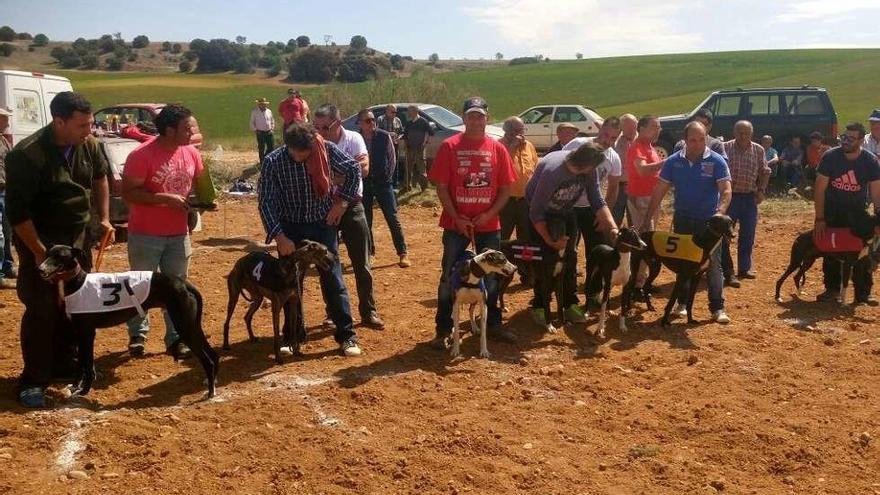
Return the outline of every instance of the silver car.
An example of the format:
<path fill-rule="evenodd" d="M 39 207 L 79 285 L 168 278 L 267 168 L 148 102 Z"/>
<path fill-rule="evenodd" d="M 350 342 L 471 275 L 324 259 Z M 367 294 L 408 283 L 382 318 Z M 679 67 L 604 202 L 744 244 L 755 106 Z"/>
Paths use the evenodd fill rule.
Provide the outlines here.
<path fill-rule="evenodd" d="M 461 116 L 439 105 L 420 103 L 392 103 L 397 109 L 397 115 L 405 127 L 407 120 L 407 107 L 414 105 L 419 109 L 419 114 L 427 120 L 434 132 L 426 147 L 426 158 L 429 164 L 434 158 L 441 143 L 448 138 L 464 131 L 464 124 Z M 357 118 L 357 113 L 344 120 L 342 124 L 346 130 L 358 131 Z M 487 134 L 497 139 L 503 136 L 503 130 L 499 127 L 492 125 L 487 125 L 486 130 Z M 368 107 L 377 118 L 385 113 L 388 103 Z"/>

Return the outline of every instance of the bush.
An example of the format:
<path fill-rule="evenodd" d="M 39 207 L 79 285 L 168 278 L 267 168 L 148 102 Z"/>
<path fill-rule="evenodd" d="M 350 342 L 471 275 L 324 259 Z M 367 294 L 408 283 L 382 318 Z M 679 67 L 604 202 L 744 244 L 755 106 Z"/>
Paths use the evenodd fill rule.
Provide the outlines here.
<path fill-rule="evenodd" d="M 50 52 L 50 56 L 54 58 L 59 62 L 67 55 L 68 51 L 64 48 L 60 46 L 55 46 Z"/>
<path fill-rule="evenodd" d="M 72 48 L 76 50 L 80 50 L 80 49 L 84 50 L 88 48 L 89 46 L 89 42 L 84 38 L 80 37 L 75 40 L 71 45 Z"/>
<path fill-rule="evenodd" d="M 376 64 L 370 59 L 364 56 L 348 56 L 343 59 L 342 63 L 339 67 L 339 80 L 342 82 L 362 82 L 376 77 L 378 69 Z"/>
<path fill-rule="evenodd" d="M 332 82 L 336 75 L 340 62 L 338 55 L 327 50 L 323 50 L 315 47 L 311 47 L 293 60 L 289 67 L 289 78 L 293 81 L 299 82 L 322 83 Z"/>
<path fill-rule="evenodd" d="M 430 64 L 434 65 L 438 63 L 439 61 L 439 55 L 436 53 L 432 53 L 429 57 L 428 59 Z"/>
<path fill-rule="evenodd" d="M 389 61 L 391 66 L 394 70 L 403 70 L 405 67 L 404 58 L 398 54 L 394 54 L 389 57 Z"/>
<path fill-rule="evenodd" d="M 92 53 L 82 58 L 82 69 L 93 70 L 99 68 L 100 63 L 99 59 L 97 55 Z"/>
<path fill-rule="evenodd" d="M 44 34 L 41 33 L 36 35 L 33 39 L 33 44 L 36 46 L 42 47 L 48 45 L 49 41 L 49 38 Z"/>
<path fill-rule="evenodd" d="M 25 32 L 20 32 L 16 34 L 16 39 L 25 41 L 32 40 L 33 40 L 33 36 L 29 33 Z"/>
<path fill-rule="evenodd" d="M 168 41 L 166 41 L 162 43 L 160 51 L 163 52 L 167 52 L 171 51 L 172 47 L 172 44 Z"/>
<path fill-rule="evenodd" d="M 366 49 L 367 45 L 367 41 L 365 37 L 361 35 L 356 35 L 351 38 L 349 45 L 352 49 L 357 50 L 362 50 Z"/>
<path fill-rule="evenodd" d="M 132 43 L 132 47 L 137 49 L 146 48 L 149 44 L 149 38 L 145 35 L 140 35 L 133 38 Z"/>
<path fill-rule="evenodd" d="M 3 43 L 1 44 L 0 45 L 0 56 L 7 57 L 8 57 L 14 52 L 16 47 L 15 46 L 8 43 Z"/>
<path fill-rule="evenodd" d="M 171 53 L 176 54 L 178 54 L 182 52 L 182 45 L 179 43 L 174 43 L 171 48 Z"/>
<path fill-rule="evenodd" d="M 187 60 L 184 60 L 179 63 L 178 67 L 180 72 L 184 73 L 188 73 L 189 72 L 193 69 L 193 65 L 191 61 Z"/>
<path fill-rule="evenodd" d="M 109 53 L 114 51 L 117 46 L 112 36 L 108 34 L 105 34 L 100 37 L 98 41 L 98 50 L 102 53 Z"/>
<path fill-rule="evenodd" d="M 579 60 L 583 59 L 583 53 L 578 52 L 576 55 L 575 54 L 577 60 Z"/>
<path fill-rule="evenodd" d="M 198 56 L 195 51 L 189 50 L 185 52 L 184 52 L 183 56 L 185 60 L 192 62 L 198 59 Z"/>
<path fill-rule="evenodd" d="M 246 57 L 241 57 L 236 61 L 234 65 L 235 71 L 237 73 L 249 74 L 254 72 L 254 68 L 250 60 Z"/>
<path fill-rule="evenodd" d="M 310 46 L 311 43 L 309 37 L 304 35 L 302 35 L 298 37 L 297 36 L 296 41 L 297 47 L 301 48 L 305 48 Z"/>
<path fill-rule="evenodd" d="M 189 45 L 189 50 L 197 54 L 208 47 L 209 42 L 203 39 L 197 39 L 192 40 Z"/>
<path fill-rule="evenodd" d="M 121 71 L 124 67 L 124 59 L 118 58 L 115 56 L 107 59 L 106 64 L 108 70 L 115 71 Z"/>
<path fill-rule="evenodd" d="M 280 58 L 279 58 L 277 63 L 268 69 L 266 73 L 267 77 L 273 78 L 279 76 L 283 68 L 283 64 Z"/>
<path fill-rule="evenodd" d="M 539 62 L 538 57 L 518 57 L 510 60 L 509 65 L 513 66 L 515 65 L 519 65 L 534 64 Z"/>
<path fill-rule="evenodd" d="M 287 44 L 284 48 L 285 53 L 290 53 L 295 52 L 295 51 L 297 47 L 297 42 L 295 39 L 292 39 L 288 40 Z"/>
<path fill-rule="evenodd" d="M 0 41 L 14 41 L 16 34 L 12 28 L 8 26 L 2 26 L 0 29 Z"/>
<path fill-rule="evenodd" d="M 60 63 L 63 68 L 70 69 L 78 67 L 82 64 L 82 60 L 80 56 L 74 52 L 70 51 L 60 60 Z"/>
<path fill-rule="evenodd" d="M 138 54 L 134 52 L 130 52 L 132 53 L 128 54 L 127 59 L 128 62 L 133 62 L 137 60 L 138 58 Z"/>

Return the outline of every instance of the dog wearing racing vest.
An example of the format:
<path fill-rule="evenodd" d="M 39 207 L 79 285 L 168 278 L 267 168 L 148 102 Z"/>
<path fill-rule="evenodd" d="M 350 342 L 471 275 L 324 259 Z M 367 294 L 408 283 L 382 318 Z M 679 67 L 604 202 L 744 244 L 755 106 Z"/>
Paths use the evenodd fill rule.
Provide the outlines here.
<path fill-rule="evenodd" d="M 94 358 L 94 342 L 97 328 L 107 328 L 121 324 L 151 308 L 164 308 L 170 317 L 181 340 L 189 347 L 204 369 L 207 379 L 208 397 L 214 397 L 219 363 L 219 358 L 206 339 L 202 326 L 203 299 L 200 293 L 192 284 L 178 277 L 159 272 L 87 273 L 82 270 L 77 260 L 81 253 L 78 249 L 58 244 L 48 250 L 45 261 L 37 268 L 45 280 L 62 284 L 64 308 L 72 324 L 78 348 L 80 370 L 78 379 L 71 389 L 74 395 L 84 396 L 89 392 L 95 379 Z"/>
<path fill-rule="evenodd" d="M 670 314 L 676 302 L 686 304 L 688 325 L 696 322 L 692 315 L 692 306 L 699 282 L 703 275 L 708 270 L 711 255 L 725 237 L 731 240 L 734 236 L 733 221 L 728 215 L 714 214 L 706 223 L 707 228 L 699 235 L 686 235 L 655 231 L 644 232 L 639 235 L 646 245 L 646 250 L 631 255 L 631 276 L 623 292 L 621 313 L 623 318 L 627 317 L 631 304 L 631 292 L 636 280 L 639 263 L 643 261 L 649 266 L 649 273 L 642 291 L 648 310 L 654 310 L 651 300 L 650 288 L 660 271 L 661 266 L 665 266 L 676 274 L 676 278 L 672 293 L 667 304 L 660 324 L 664 327 L 670 325 Z M 690 284 L 688 294 L 683 294 L 683 287 L 688 280 Z"/>
<path fill-rule="evenodd" d="M 805 281 L 806 273 L 812 266 L 817 258 L 822 257 L 834 258 L 841 263 L 841 285 L 837 302 L 846 305 L 848 283 L 854 266 L 858 261 L 869 255 L 880 246 L 880 216 L 870 216 L 866 215 L 863 220 L 854 222 L 854 228 L 827 228 L 822 238 L 817 238 L 813 230 L 802 233 L 797 237 L 792 245 L 789 265 L 776 283 L 775 300 L 782 303 L 781 289 L 785 280 L 796 271 L 794 278 L 797 293 L 800 294 Z"/>
<path fill-rule="evenodd" d="M 517 272 L 522 277 L 524 285 L 531 285 L 536 277 L 537 264 L 543 261 L 543 255 L 541 246 L 528 243 L 517 240 L 506 240 L 501 242 L 500 250 L 505 256 L 507 260 L 509 260 L 516 266 Z M 499 277 L 498 291 L 499 297 L 498 301 L 502 312 L 509 312 L 510 310 L 505 302 L 504 295 L 508 287 L 513 281 L 514 277 Z"/>
<path fill-rule="evenodd" d="M 641 252 L 648 247 L 635 230 L 627 227 L 620 230 L 617 238 L 612 246 L 605 244 L 598 244 L 590 250 L 587 260 L 587 287 L 599 287 L 602 293 L 599 318 L 595 335 L 602 340 L 605 336 L 606 313 L 611 290 L 613 286 L 624 286 L 629 282 L 631 267 L 630 260 L 632 251 Z M 624 312 L 620 311 L 619 328 L 623 332 L 627 331 Z"/>
<path fill-rule="evenodd" d="M 294 354 L 299 354 L 300 345 L 306 340 L 299 330 L 298 320 L 301 316 L 298 303 L 302 294 L 302 285 L 305 272 L 311 264 L 323 271 L 329 270 L 335 259 L 333 254 L 322 244 L 305 239 L 290 256 L 277 258 L 266 252 L 250 252 L 238 260 L 227 277 L 228 295 L 227 316 L 224 324 L 223 349 L 229 350 L 229 328 L 231 319 L 240 295 L 250 303 L 244 318 L 250 341 L 257 341 L 252 328 L 252 317 L 260 307 L 264 299 L 269 299 L 271 306 L 273 327 L 275 359 L 278 364 L 282 364 L 279 321 L 280 313 L 284 311 L 290 332 L 295 334 L 291 339 L 291 347 Z"/>
<path fill-rule="evenodd" d="M 487 346 L 487 320 L 488 316 L 487 293 L 484 276 L 494 272 L 502 279 L 512 278 L 517 269 L 515 265 L 509 262 L 503 252 L 487 249 L 478 255 L 468 249 L 454 266 L 449 280 L 454 295 L 451 357 L 457 357 L 460 353 L 460 311 L 462 306 L 468 306 L 472 332 L 480 334 L 480 357 L 488 358 L 489 354 Z M 479 307 L 481 317 L 477 326 L 475 310 Z"/>

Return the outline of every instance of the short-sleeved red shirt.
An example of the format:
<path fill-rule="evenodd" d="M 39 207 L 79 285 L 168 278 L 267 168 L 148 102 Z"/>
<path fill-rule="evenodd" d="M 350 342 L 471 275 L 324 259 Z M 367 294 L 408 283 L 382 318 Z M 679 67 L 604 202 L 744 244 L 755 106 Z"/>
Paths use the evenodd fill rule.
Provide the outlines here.
<path fill-rule="evenodd" d="M 625 167 L 627 179 L 627 193 L 629 196 L 640 197 L 651 196 L 654 188 L 657 183 L 660 171 L 658 170 L 652 174 L 644 175 L 640 175 L 636 169 L 635 162 L 639 158 L 649 164 L 659 162 L 660 158 L 652 144 L 649 141 L 637 138 L 628 149 L 625 161 Z"/>
<path fill-rule="evenodd" d="M 510 185 L 517 179 L 509 153 L 503 144 L 488 136 L 476 140 L 466 138 L 463 133 L 449 138 L 442 143 L 433 162 L 429 175 L 430 179 L 437 184 L 447 186 L 456 210 L 461 217 L 473 218 L 491 208 L 497 197 L 499 187 Z M 498 216 L 483 225 L 475 227 L 476 232 L 491 232 L 500 230 L 500 220 Z M 443 229 L 456 230 L 455 219 L 444 209 L 439 224 Z"/>

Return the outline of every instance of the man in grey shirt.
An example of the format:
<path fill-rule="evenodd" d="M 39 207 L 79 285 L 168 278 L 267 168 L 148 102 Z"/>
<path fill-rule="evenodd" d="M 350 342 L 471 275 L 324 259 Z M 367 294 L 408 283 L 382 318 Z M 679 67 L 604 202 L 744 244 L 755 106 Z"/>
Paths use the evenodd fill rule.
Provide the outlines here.
<path fill-rule="evenodd" d="M 428 184 L 425 155 L 425 146 L 434 132 L 427 120 L 420 115 L 417 107 L 413 105 L 407 109 L 407 121 L 405 125 L 404 137 L 406 145 L 406 165 L 403 185 L 400 192 L 407 192 L 418 184 L 422 190 L 427 189 Z"/>

